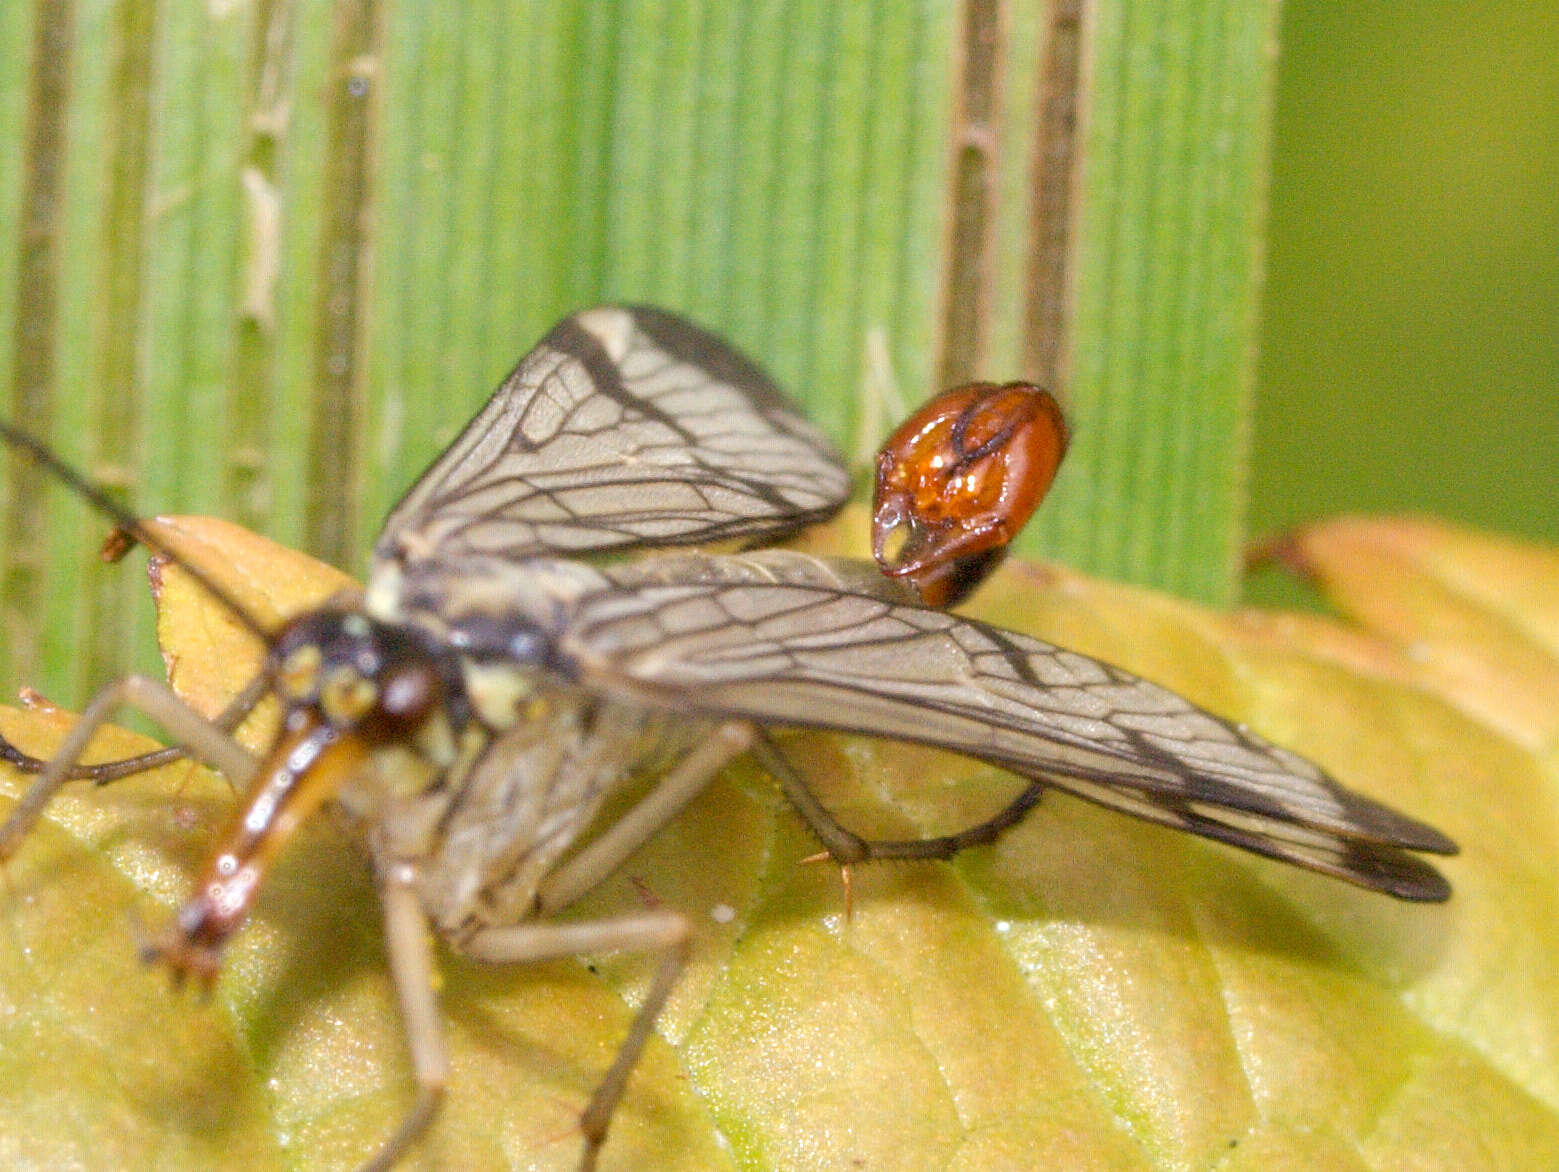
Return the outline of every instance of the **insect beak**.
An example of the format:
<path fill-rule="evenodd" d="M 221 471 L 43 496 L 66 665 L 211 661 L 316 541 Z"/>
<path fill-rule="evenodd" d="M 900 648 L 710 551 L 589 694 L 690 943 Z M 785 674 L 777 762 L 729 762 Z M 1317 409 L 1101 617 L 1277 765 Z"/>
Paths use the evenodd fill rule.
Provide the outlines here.
<path fill-rule="evenodd" d="M 272 862 L 303 820 L 337 792 L 363 762 L 368 746 L 359 736 L 326 723 L 315 712 L 296 710 L 257 770 L 251 786 L 225 828 L 202 869 L 194 895 L 181 908 L 171 926 L 141 949 L 144 959 L 168 964 L 176 985 L 190 976 L 209 989 L 218 974 L 223 946 L 245 919 Z"/>

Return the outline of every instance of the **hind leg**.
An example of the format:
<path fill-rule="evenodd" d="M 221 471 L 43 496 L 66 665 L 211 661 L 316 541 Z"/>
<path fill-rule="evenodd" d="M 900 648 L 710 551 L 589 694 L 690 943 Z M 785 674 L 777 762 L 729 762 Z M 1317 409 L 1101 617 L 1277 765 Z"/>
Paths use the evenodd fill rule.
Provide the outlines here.
<path fill-rule="evenodd" d="M 910 840 L 867 840 L 843 827 L 814 795 L 808 785 L 766 733 L 760 732 L 753 746 L 754 755 L 779 782 L 787 798 L 822 843 L 830 857 L 843 866 L 877 860 L 945 860 L 970 847 L 989 844 L 1021 820 L 1040 801 L 1044 787 L 1043 782 L 1031 781 L 1009 804 L 992 817 L 955 834 Z"/>

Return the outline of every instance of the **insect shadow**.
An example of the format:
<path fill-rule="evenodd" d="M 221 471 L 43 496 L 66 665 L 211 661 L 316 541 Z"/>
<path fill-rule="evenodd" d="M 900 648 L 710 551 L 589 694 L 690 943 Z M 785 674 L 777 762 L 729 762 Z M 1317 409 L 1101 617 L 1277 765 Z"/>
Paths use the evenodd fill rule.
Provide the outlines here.
<path fill-rule="evenodd" d="M 261 620 L 212 573 L 183 558 L 184 568 L 267 648 L 262 674 L 213 722 L 159 681 L 133 676 L 100 692 L 47 764 L 10 749 L 10 760 L 39 774 L 0 829 L 0 858 L 15 852 L 58 789 L 75 776 L 105 783 L 145 762 L 74 769 L 91 733 L 124 704 L 140 709 L 243 792 L 187 900 L 143 950 L 177 978 L 210 984 L 287 840 L 324 807 L 337 809 L 367 843 L 415 1088 L 411 1106 L 363 1169 L 388 1169 L 422 1133 L 441 1101 L 449 1073 L 429 929 L 456 952 L 483 961 L 525 963 L 612 951 L 654 954 L 657 964 L 620 1048 L 580 1116 L 581 1169 L 594 1167 L 625 1084 L 690 953 L 691 920 L 660 902 L 595 917 L 559 919 L 697 797 L 725 764 L 751 753 L 834 861 L 941 859 L 993 842 L 1024 819 L 1048 788 L 1412 901 L 1445 900 L 1450 885 L 1419 853 L 1453 854 L 1456 846 L 1437 830 L 1344 788 L 1311 763 L 1159 687 L 1096 659 L 928 606 L 871 564 L 770 549 L 729 555 L 687 551 L 696 543 L 769 543 L 835 513 L 851 484 L 840 456 L 753 362 L 686 320 L 646 307 L 598 307 L 566 317 L 517 366 L 474 419 L 392 510 L 374 547 L 368 584 L 276 625 Z M 927 838 L 870 840 L 840 824 L 769 730 L 775 726 L 850 732 L 949 749 L 1018 775 L 1016 795 L 972 825 Z M 12 424 L 0 432 L 156 552 L 180 561 L 157 527 L 140 522 Z M 258 756 L 230 732 L 265 693 L 281 699 L 281 728 Z M 598 816 L 628 776 L 654 776 L 644 796 L 603 825 Z"/>

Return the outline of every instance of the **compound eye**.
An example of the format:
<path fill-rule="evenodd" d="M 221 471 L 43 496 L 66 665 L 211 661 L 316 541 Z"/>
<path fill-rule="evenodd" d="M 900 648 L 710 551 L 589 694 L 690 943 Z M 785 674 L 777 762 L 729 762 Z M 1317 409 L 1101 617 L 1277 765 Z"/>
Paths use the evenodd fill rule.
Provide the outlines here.
<path fill-rule="evenodd" d="M 442 683 L 437 672 L 427 663 L 409 663 L 392 668 L 381 680 L 380 695 L 380 708 L 385 715 L 399 723 L 418 724 L 442 701 Z"/>

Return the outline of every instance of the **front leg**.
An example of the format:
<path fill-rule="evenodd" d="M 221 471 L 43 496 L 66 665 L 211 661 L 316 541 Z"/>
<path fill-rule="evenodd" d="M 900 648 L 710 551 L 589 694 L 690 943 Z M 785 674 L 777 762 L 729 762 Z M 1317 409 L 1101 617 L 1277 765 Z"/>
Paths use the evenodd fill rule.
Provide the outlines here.
<path fill-rule="evenodd" d="M 66 781 L 97 729 L 109 721 L 121 706 L 129 706 L 156 721 L 194 757 L 222 773 L 236 789 L 245 787 L 255 767 L 255 757 L 227 733 L 185 703 L 167 684 L 149 677 L 133 675 L 103 688 L 85 709 L 37 780 L 27 789 L 0 828 L 0 861 L 10 856 L 37 821 L 49 801 Z"/>
<path fill-rule="evenodd" d="M 100 785 L 155 769 L 187 757 L 190 753 L 180 745 L 116 760 L 87 765 L 71 764 L 64 774 L 64 780 L 88 780 Z M 223 733 L 230 734 L 241 724 L 270 690 L 270 677 L 263 671 L 255 676 L 211 723 Z M 41 774 L 47 770 L 50 761 L 24 753 L 0 734 L 0 761 L 25 774 Z M 236 789 L 238 784 L 229 779 Z"/>
<path fill-rule="evenodd" d="M 380 891 L 391 974 L 398 1000 L 417 1089 L 414 1104 L 392 1136 L 358 1172 L 386 1172 L 425 1129 L 438 1109 L 448 1077 L 448 1059 L 435 987 L 436 980 L 429 926 L 415 891 L 416 870 L 408 863 L 391 863 L 380 877 Z"/>

